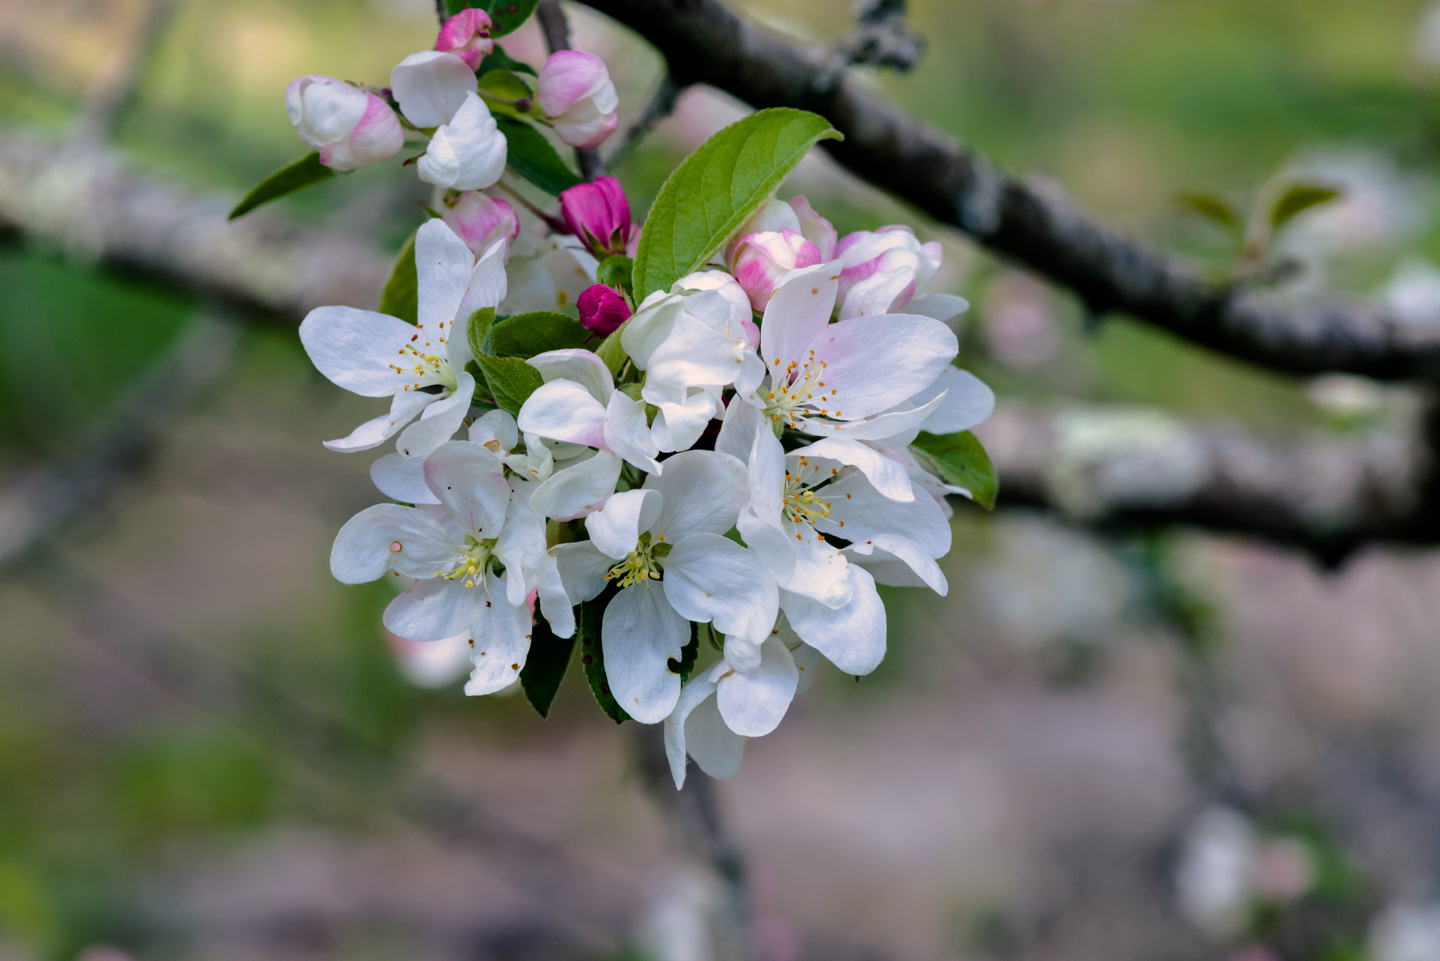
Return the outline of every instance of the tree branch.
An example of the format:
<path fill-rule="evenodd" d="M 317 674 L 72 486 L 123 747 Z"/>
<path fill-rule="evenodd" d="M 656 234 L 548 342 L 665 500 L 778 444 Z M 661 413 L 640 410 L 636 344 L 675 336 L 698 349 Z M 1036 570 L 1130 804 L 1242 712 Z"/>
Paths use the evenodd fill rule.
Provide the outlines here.
<path fill-rule="evenodd" d="M 571 49 L 568 22 L 557 0 L 541 0 L 536 9 L 536 16 L 540 23 L 549 49 L 551 53 Z M 582 178 L 587 181 L 592 182 L 604 173 L 604 165 L 601 161 L 597 150 L 592 148 L 576 147 L 575 151 Z"/>
<path fill-rule="evenodd" d="M 786 105 L 823 114 L 847 139 L 823 145 L 857 176 L 911 203 L 935 219 L 965 231 L 984 246 L 1073 291 L 1091 313 L 1123 312 L 1206 348 L 1277 371 L 1300 375 L 1342 370 L 1383 380 L 1440 380 L 1440 325 L 1410 326 L 1378 309 L 1334 294 L 1297 304 L 1283 303 L 1262 291 L 1234 290 L 1215 285 L 1184 263 L 1090 220 L 1051 186 L 1023 183 L 937 129 L 919 121 L 832 67 L 835 54 L 827 48 L 796 43 L 742 21 L 715 0 L 584 0 L 590 6 L 635 30 L 661 52 L 678 84 L 704 83 L 726 91 L 759 108 Z"/>

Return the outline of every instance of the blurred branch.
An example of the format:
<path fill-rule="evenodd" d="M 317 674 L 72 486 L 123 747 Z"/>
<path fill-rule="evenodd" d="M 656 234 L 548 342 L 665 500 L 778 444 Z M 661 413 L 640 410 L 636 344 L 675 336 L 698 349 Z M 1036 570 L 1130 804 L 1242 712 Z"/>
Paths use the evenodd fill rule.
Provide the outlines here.
<path fill-rule="evenodd" d="M 571 49 L 568 22 L 558 0 L 541 0 L 536 9 L 536 16 L 541 25 L 549 51 L 553 53 Z M 595 148 L 576 147 L 575 151 L 582 178 L 587 181 L 593 181 L 604 173 L 605 168 Z"/>
<path fill-rule="evenodd" d="M 1334 294 L 1299 303 L 1285 303 L 1264 292 L 1219 286 L 1176 258 L 1142 244 L 1086 217 L 1052 184 L 1020 181 L 942 132 L 916 119 L 834 66 L 835 51 L 824 46 L 799 44 L 739 19 L 716 0 L 584 0 L 634 30 L 661 51 L 676 84 L 704 83 L 726 91 L 757 107 L 790 106 L 820 113 L 845 134 L 844 142 L 825 142 L 825 148 L 855 175 L 911 203 L 939 221 L 962 229 L 984 246 L 1073 291 L 1091 313 L 1125 313 L 1206 348 L 1271 369 L 1296 374 L 1345 371 L 1381 379 L 1440 380 L 1440 324 L 1409 325 L 1379 309 Z"/>
<path fill-rule="evenodd" d="M 872 66 L 904 72 L 910 71 L 925 53 L 925 39 L 910 31 L 906 24 L 906 0 L 862 0 L 857 9 L 857 24 L 836 47 L 842 66 Z"/>
<path fill-rule="evenodd" d="M 606 169 L 613 170 L 625 161 L 641 139 L 648 135 L 660 121 L 672 114 L 685 87 L 677 84 L 668 72 L 662 77 L 657 88 L 639 117 L 628 127 L 604 164 Z"/>
<path fill-rule="evenodd" d="M 241 336 L 236 326 L 206 316 L 194 321 L 167 352 L 118 403 L 111 407 L 72 449 L 30 473 L 0 496 L 0 575 L 12 568 L 38 547 L 84 517 L 103 509 L 123 482 L 141 468 L 178 419 L 229 369 Z"/>
<path fill-rule="evenodd" d="M 119 61 L 115 68 L 101 80 L 87 104 L 82 124 L 83 136 L 98 143 L 111 139 L 118 122 L 133 102 L 138 88 L 151 61 L 172 20 L 178 0 L 148 0 L 130 39 L 119 47 Z"/>

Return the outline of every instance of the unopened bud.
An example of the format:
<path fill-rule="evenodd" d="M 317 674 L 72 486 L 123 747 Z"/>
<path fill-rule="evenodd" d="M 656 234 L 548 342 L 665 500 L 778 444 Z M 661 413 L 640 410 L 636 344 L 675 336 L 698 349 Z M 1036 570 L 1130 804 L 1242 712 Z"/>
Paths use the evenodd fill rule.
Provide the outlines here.
<path fill-rule="evenodd" d="M 607 336 L 619 328 L 631 316 L 632 311 L 622 294 L 603 284 L 594 284 L 581 293 L 577 301 L 577 306 L 582 326 L 587 329 L 602 336 Z"/>

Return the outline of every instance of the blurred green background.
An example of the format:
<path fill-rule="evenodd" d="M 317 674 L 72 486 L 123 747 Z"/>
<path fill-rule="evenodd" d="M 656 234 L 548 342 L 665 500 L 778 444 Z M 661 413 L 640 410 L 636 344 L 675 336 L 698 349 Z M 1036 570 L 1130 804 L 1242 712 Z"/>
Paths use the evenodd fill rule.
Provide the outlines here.
<path fill-rule="evenodd" d="M 628 768 L 629 732 L 612 730 L 573 676 L 545 722 L 518 697 L 466 700 L 454 683 L 433 691 L 407 681 L 379 624 L 386 588 L 342 588 L 327 577 L 329 538 L 348 515 L 372 502 L 366 455 L 328 455 L 318 442 L 344 433 L 374 406 L 333 389 L 312 372 L 291 329 L 250 328 L 225 378 L 182 418 L 150 468 L 106 509 L 0 580 L 0 959 L 48 959 L 169 958 L 668 957 L 662 932 L 693 880 Z M 761 938 L 767 957 L 1140 957 L 1223 957 L 1227 947 L 1164 913 L 1169 882 L 1151 860 L 1180 830 L 1198 795 L 1173 747 L 1187 707 L 1172 678 L 1175 637 L 1205 630 L 1230 647 L 1242 702 L 1283 714 L 1246 756 L 1258 779 L 1290 776 L 1297 726 L 1362 738 L 1389 730 L 1421 772 L 1433 729 L 1436 564 L 1423 556 L 1386 557 L 1330 580 L 1284 554 L 1185 537 L 1148 544 L 1100 542 L 1034 517 L 959 510 L 949 598 L 891 590 L 891 658 L 860 685 L 831 672 L 725 790 L 741 841 L 755 850 Z M 910 24 L 929 48 L 912 74 L 873 76 L 881 90 L 1012 170 L 1056 181 L 1094 214 L 1224 271 L 1235 255 L 1223 233 L 1173 204 L 1179 191 L 1223 192 L 1242 203 L 1286 173 L 1338 184 L 1342 200 L 1297 219 L 1280 243 L 1305 261 L 1307 283 L 1376 295 L 1405 260 L 1440 255 L 1432 175 L 1440 142 L 1440 38 L 1416 0 L 911 0 Z M 139 166 L 195 189 L 237 194 L 302 151 L 282 109 L 284 84 L 304 72 L 382 83 L 397 60 L 434 42 L 433 10 L 425 0 L 180 0 L 115 132 L 115 145 Z M 1006 399 L 1144 404 L 1271 429 L 1346 429 L 1312 386 L 1218 360 L 1121 318 L 1091 329 L 1075 304 L 817 159 L 789 183 L 845 231 L 905 221 L 946 244 L 940 288 L 971 299 L 963 359 Z M 207 305 L 14 238 L 0 246 L 0 482 L 11 483 L 83 440 Z M 0 0 L 0 130 L 69 128 L 114 67 L 146 6 L 134 0 Z M 278 205 L 290 219 L 362 234 L 392 252 L 420 218 L 414 172 L 390 164 L 333 181 Z M 641 212 L 674 162 L 740 110 L 721 95 L 694 90 L 617 173 Z M 660 62 L 637 38 L 575 8 L 576 43 L 607 58 L 621 93 L 621 125 L 641 112 Z M 487 828 L 469 855 L 415 828 L 403 796 L 418 771 L 480 806 Z M 809 40 L 834 41 L 852 20 L 837 2 L 744 3 L 746 14 Z M 1113 858 L 1131 877 L 1055 894 L 1056 858 Z M 1156 570 L 1203 596 L 1206 627 L 1182 618 Z M 538 66 L 543 50 L 532 24 L 505 45 Z M 1405 401 L 1380 392 L 1365 427 L 1388 423 Z M 1074 853 L 1091 832 L 1116 846 Z M 1097 931 L 1054 915 L 1104 917 Z"/>

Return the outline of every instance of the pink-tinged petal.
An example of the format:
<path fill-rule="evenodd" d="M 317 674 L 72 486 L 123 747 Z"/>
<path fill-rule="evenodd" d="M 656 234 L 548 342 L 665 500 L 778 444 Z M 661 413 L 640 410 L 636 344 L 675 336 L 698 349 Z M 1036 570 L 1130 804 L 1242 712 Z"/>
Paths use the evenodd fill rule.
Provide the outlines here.
<path fill-rule="evenodd" d="M 598 147 L 610 137 L 618 126 L 618 114 L 615 110 L 602 111 L 593 100 L 583 102 L 552 121 L 555 132 L 562 141 L 571 146 L 592 149 Z"/>
<path fill-rule="evenodd" d="M 496 459 L 493 453 L 468 441 L 451 441 L 440 446 L 424 460 L 424 477 L 427 487 L 465 532 L 479 540 L 500 536 L 510 499 L 510 487 L 503 474 L 495 470 Z"/>
<path fill-rule="evenodd" d="M 824 404 L 838 420 L 865 418 L 895 406 L 934 382 L 959 351 L 954 333 L 941 322 L 909 315 L 893 315 L 884 317 L 859 317 L 832 324 L 811 343 L 817 359 L 826 365 L 822 376 L 831 391 Z"/>
<path fill-rule="evenodd" d="M 435 395 L 414 391 L 401 391 L 393 396 L 390 411 L 362 424 L 344 438 L 325 441 L 324 446 L 329 450 L 348 453 L 374 448 L 393 436 L 436 399 Z"/>
<path fill-rule="evenodd" d="M 839 316 L 842 320 L 862 316 L 884 315 L 899 311 L 910 301 L 916 288 L 915 271 L 912 265 L 898 268 L 877 272 L 854 284 L 840 299 Z"/>
<path fill-rule="evenodd" d="M 536 100 L 547 117 L 553 117 L 561 115 L 582 100 L 595 96 L 610 82 L 605 64 L 600 58 L 582 51 L 563 50 L 552 53 L 542 67 L 537 81 Z"/>
<path fill-rule="evenodd" d="M 777 289 L 766 308 L 761 326 L 761 359 L 774 371 L 783 371 L 791 360 L 801 361 L 808 356 L 807 351 L 827 326 L 834 308 L 839 275 L 839 263 L 833 262 L 792 272 Z"/>
<path fill-rule="evenodd" d="M 508 149 L 506 140 L 482 99 L 472 91 L 468 94 L 451 121 L 437 129 L 426 151 L 417 164 L 417 171 L 422 181 L 457 190 L 474 190 L 487 188 L 498 182 L 505 169 Z"/>
<path fill-rule="evenodd" d="M 782 232 L 768 232 L 752 234 L 742 239 L 735 249 L 732 267 L 736 280 L 745 291 L 754 309 L 764 311 L 777 286 L 793 271 L 821 263 L 819 249 L 797 232 L 786 230 Z"/>
<path fill-rule="evenodd" d="M 465 694 L 475 696 L 497 692 L 515 682 L 525 664 L 532 636 L 532 616 L 527 604 L 513 605 L 507 602 L 502 581 L 490 572 L 483 588 L 479 586 L 467 592 L 475 596 L 470 600 L 468 628 L 475 642 L 471 652 L 472 673 L 465 686 Z"/>
<path fill-rule="evenodd" d="M 599 177 L 594 183 L 579 184 L 560 193 L 562 215 L 573 233 L 598 257 L 624 253 L 635 232 L 628 199 L 618 181 L 612 177 Z"/>
<path fill-rule="evenodd" d="M 472 71 L 478 70 L 483 58 L 493 52 L 494 44 L 491 34 L 493 25 L 491 19 L 486 12 L 477 8 L 466 8 L 445 20 L 438 34 L 435 49 L 441 52 L 451 53 L 461 58 Z"/>
<path fill-rule="evenodd" d="M 693 450 L 676 454 L 665 461 L 663 474 L 652 475 L 645 480 L 644 489 L 657 492 L 663 497 L 663 508 L 650 530 L 672 542 L 695 533 L 723 534 L 730 530 L 747 500 L 747 473 L 744 463 L 727 454 Z"/>
<path fill-rule="evenodd" d="M 752 737 L 769 734 L 778 727 L 795 695 L 799 680 L 799 672 L 789 651 L 777 637 L 771 636 L 761 646 L 761 661 L 752 671 L 737 671 L 719 680 L 716 689 L 717 706 L 727 726 L 737 734 Z"/>
<path fill-rule="evenodd" d="M 436 51 L 424 51 L 407 57 L 392 70 L 391 89 L 406 119 L 419 128 L 431 128 L 450 123 L 470 96 L 477 95 L 475 72 L 457 55 Z"/>
<path fill-rule="evenodd" d="M 404 457 L 424 457 L 454 436 L 461 426 L 470 409 L 475 385 L 474 378 L 468 373 L 461 373 L 457 378 L 457 387 L 452 394 L 427 406 L 420 419 L 402 431 L 397 441 L 397 451 Z"/>
<path fill-rule="evenodd" d="M 608 286 L 601 284 L 595 284 L 585 290 L 576 301 L 582 327 L 602 336 L 607 336 L 616 330 L 633 314 L 623 295 Z"/>
<path fill-rule="evenodd" d="M 391 107 L 377 96 L 366 93 L 366 111 L 346 138 L 324 146 L 320 151 L 322 163 L 338 171 L 353 170 L 394 157 L 403 146 L 404 134 L 399 121 Z"/>
<path fill-rule="evenodd" d="M 821 261 L 830 261 L 835 255 L 838 234 L 830 221 L 816 213 L 803 195 L 797 195 L 788 202 L 794 212 L 799 223 L 797 230 L 808 240 L 816 246 Z"/>
<path fill-rule="evenodd" d="M 568 380 L 553 380 L 536 389 L 521 407 L 517 419 L 518 425 L 523 432 L 536 434 L 542 437 L 593 447 L 605 447 L 605 407 L 581 384 Z"/>
<path fill-rule="evenodd" d="M 419 642 L 438 641 L 468 631 L 470 592 L 454 581 L 437 577 L 416 579 L 409 589 L 395 598 L 387 607 L 382 618 L 386 628 L 400 637 Z"/>
<path fill-rule="evenodd" d="M 339 531 L 332 547 L 331 572 L 342 583 L 355 584 L 373 581 L 393 569 L 405 572 L 422 571 L 426 576 L 445 564 L 455 551 L 443 529 L 437 522 L 418 509 L 394 504 L 380 504 L 367 509 L 349 520 Z"/>
<path fill-rule="evenodd" d="M 723 263 L 733 263 L 736 248 L 745 237 L 756 233 L 792 231 L 801 233 L 801 225 L 793 207 L 786 203 L 773 198 L 768 200 L 733 234 L 724 247 Z"/>
<path fill-rule="evenodd" d="M 595 548 L 613 559 L 620 560 L 635 550 L 641 533 L 651 529 L 662 508 L 662 497 L 652 490 L 631 490 L 614 494 L 598 509 L 585 518 L 585 527 Z"/>
<path fill-rule="evenodd" d="M 671 606 L 659 582 L 648 581 L 623 588 L 610 602 L 602 618 L 602 643 L 606 675 L 611 691 L 617 702 L 634 720 L 647 724 L 661 722 L 674 708 L 680 693 L 680 676 L 668 668 L 670 658 L 678 659 L 690 633 L 689 623 Z"/>
<path fill-rule="evenodd" d="M 583 386 L 597 403 L 605 403 L 614 391 L 613 378 L 602 360 L 593 352 L 579 347 L 542 352 L 526 361 L 540 373 L 545 382 L 560 380 L 572 381 Z"/>
<path fill-rule="evenodd" d="M 413 378 L 404 378 L 392 366 L 400 363 L 399 356 L 416 332 L 416 328 L 388 315 L 341 306 L 326 306 L 311 311 L 300 325 L 299 334 L 305 350 L 320 373 L 338 386 L 364 396 L 385 396 L 403 389 Z"/>
<path fill-rule="evenodd" d="M 875 588 L 874 580 L 867 571 L 857 565 L 849 565 L 853 591 L 850 602 L 839 608 L 830 608 L 810 598 L 782 592 L 781 605 L 793 630 L 807 644 L 816 649 L 845 673 L 859 676 L 872 672 L 885 657 L 887 624 L 885 608 Z"/>
<path fill-rule="evenodd" d="M 314 149 L 319 150 L 347 139 L 366 113 L 368 106 L 367 94 L 357 88 L 326 76 L 312 75 L 294 80 L 287 91 L 287 111 L 301 139 Z"/>
<path fill-rule="evenodd" d="M 464 191 L 453 200 L 446 201 L 441 218 L 454 232 L 462 238 L 475 256 L 481 255 L 497 240 L 513 241 L 518 235 L 520 227 L 517 215 L 509 203 L 477 191 Z"/>
<path fill-rule="evenodd" d="M 778 612 L 778 593 L 775 583 L 747 549 L 718 534 L 701 533 L 683 537 L 674 543 L 672 551 L 662 562 L 664 570 L 662 584 L 671 605 L 687 619 L 696 622 L 713 622 L 716 629 L 728 636 L 757 643 L 768 636 Z"/>

